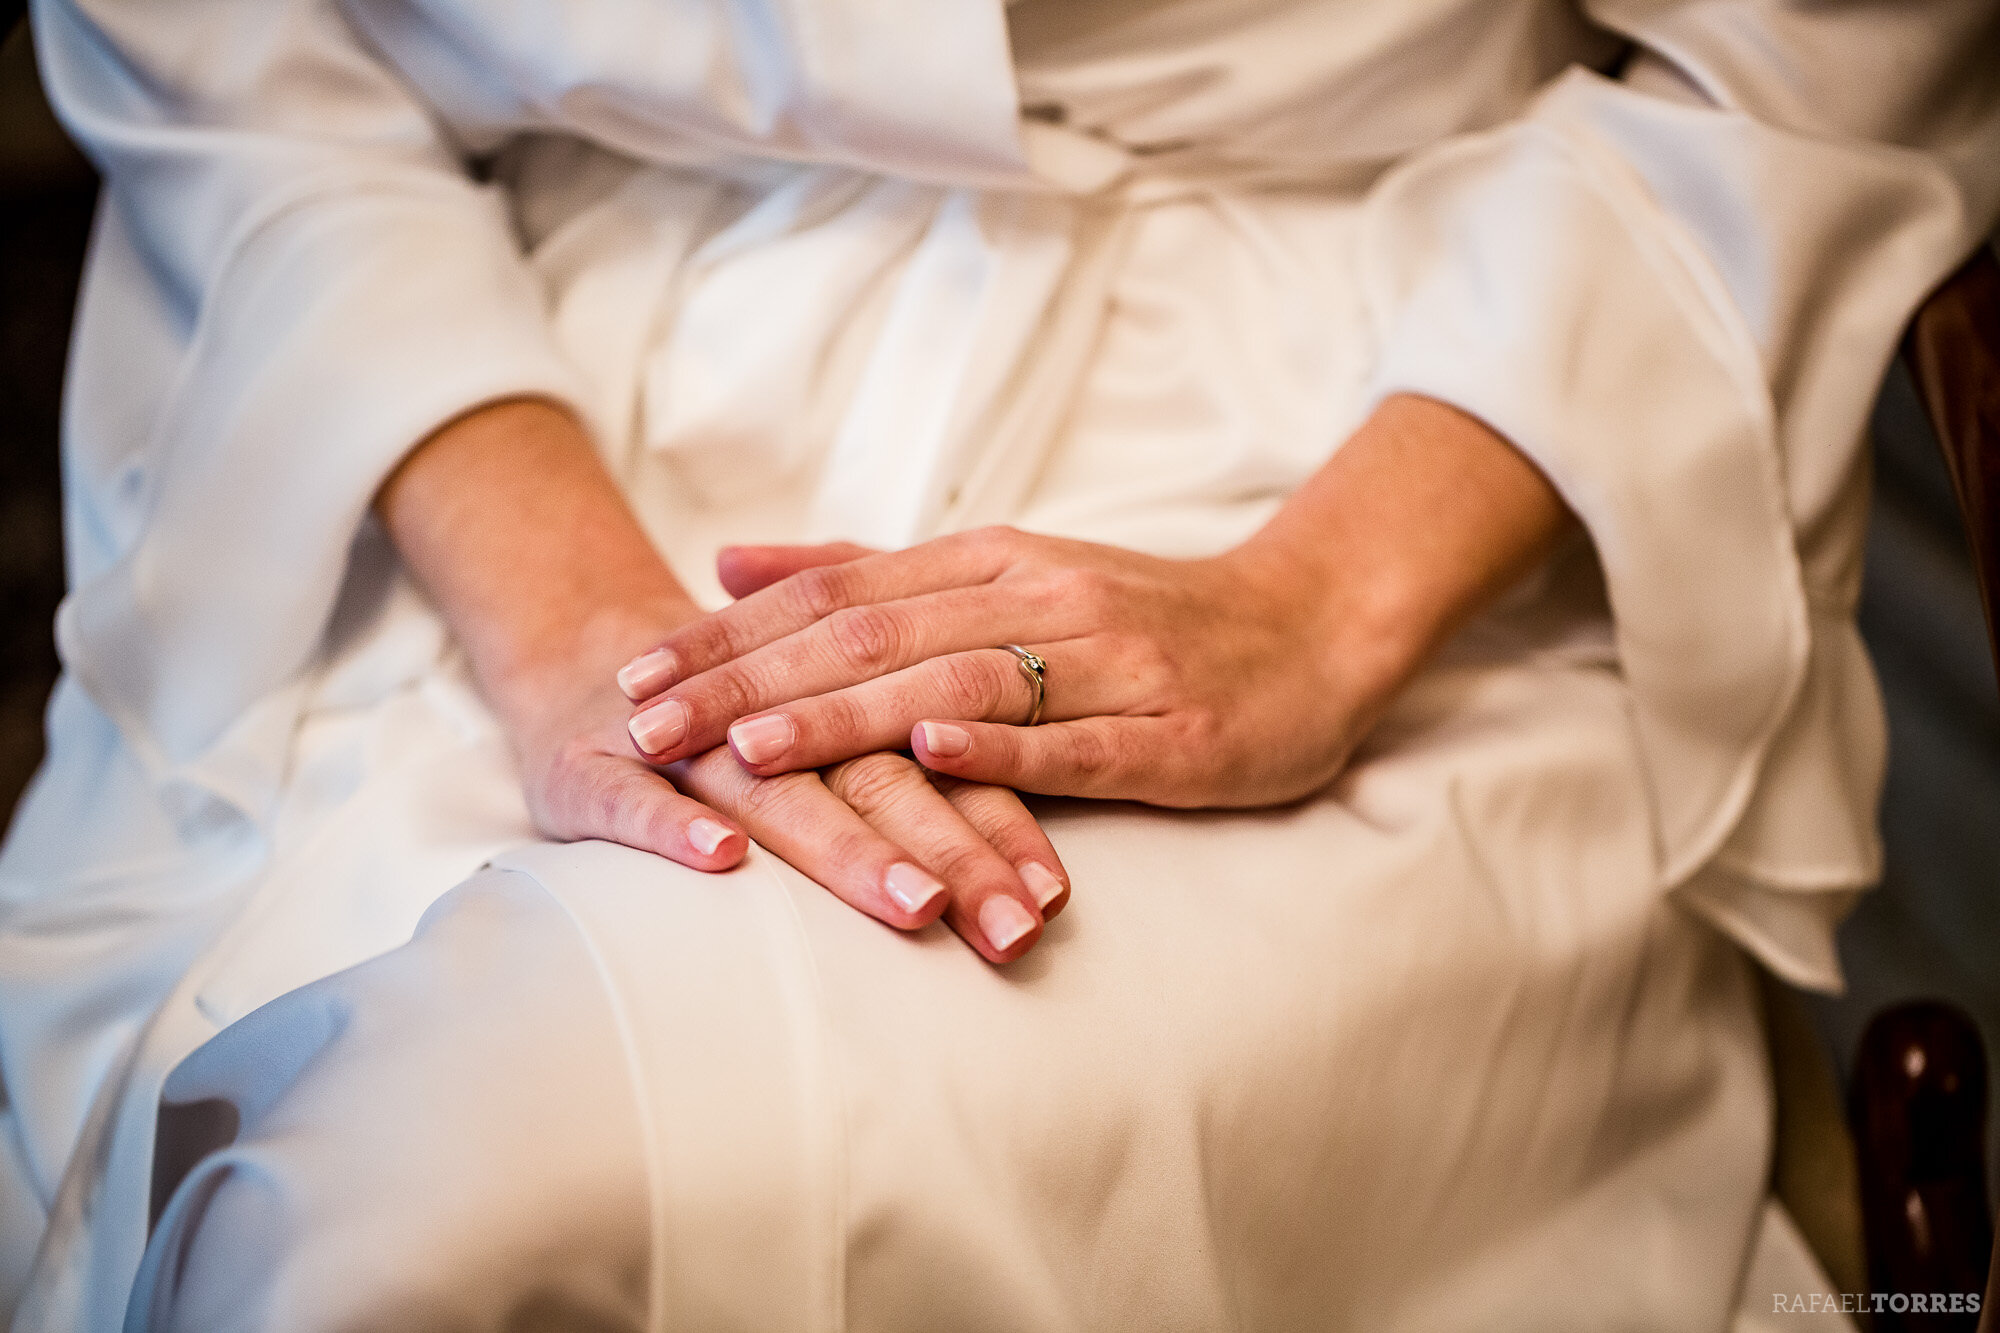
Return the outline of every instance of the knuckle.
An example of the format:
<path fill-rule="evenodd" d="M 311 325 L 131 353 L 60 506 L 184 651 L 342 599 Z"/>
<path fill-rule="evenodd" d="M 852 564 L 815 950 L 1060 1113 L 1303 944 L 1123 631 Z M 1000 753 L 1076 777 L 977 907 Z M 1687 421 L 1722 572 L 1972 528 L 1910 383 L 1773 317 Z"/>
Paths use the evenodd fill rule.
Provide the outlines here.
<path fill-rule="evenodd" d="M 1110 578 L 1100 571 L 1072 566 L 1063 566 L 1046 570 L 1041 577 L 1040 595 L 1052 602 L 1095 620 L 1110 601 Z"/>
<path fill-rule="evenodd" d="M 789 773 L 767 778 L 752 778 L 742 790 L 738 803 L 743 817 L 768 824 L 781 821 L 795 813 L 808 795 L 808 790 L 814 779 L 811 774 Z"/>
<path fill-rule="evenodd" d="M 899 616 L 880 606 L 843 608 L 828 619 L 828 629 L 837 652 L 847 665 L 878 672 L 898 658 L 905 636 Z"/>
<path fill-rule="evenodd" d="M 1003 554 L 1014 550 L 1022 535 L 1018 528 L 1003 524 L 993 524 L 970 530 L 965 535 L 965 540 L 977 551 L 995 554 Z"/>
<path fill-rule="evenodd" d="M 1117 579 L 1107 572 L 1094 569 L 1076 569 L 1071 571 L 1073 587 L 1070 594 L 1076 604 L 1094 619 L 1103 619 L 1116 605 L 1118 597 Z"/>
<path fill-rule="evenodd" d="M 997 882 L 1000 877 L 995 866 L 995 853 L 982 841 L 954 838 L 947 841 L 928 854 L 929 868 L 948 883 L 969 888 L 982 897 L 993 891 L 1003 891 Z"/>
<path fill-rule="evenodd" d="M 865 739 L 870 728 L 867 711 L 861 702 L 848 693 L 838 692 L 818 698 L 810 708 L 795 708 L 793 712 L 802 730 L 821 744 L 834 745 L 848 744 Z"/>
<path fill-rule="evenodd" d="M 969 720 L 995 720 L 1008 701 L 1007 683 L 1000 673 L 1004 668 L 1011 675 L 1018 675 L 996 653 L 955 654 L 934 660 L 930 669 L 934 686 L 942 703 L 951 715 Z"/>
<path fill-rule="evenodd" d="M 586 778 L 592 768 L 591 760 L 598 752 L 588 737 L 572 736 L 564 740 L 556 747 L 547 764 L 548 780 L 552 783 L 567 784 Z"/>
<path fill-rule="evenodd" d="M 1146 712 L 1163 711 L 1168 703 L 1182 696 L 1182 670 L 1161 644 L 1149 638 L 1141 638 L 1129 642 L 1113 650 L 1112 656 L 1133 693 L 1133 705 Z"/>
<path fill-rule="evenodd" d="M 1179 747 L 1187 753 L 1215 753 L 1223 737 L 1225 726 L 1223 717 L 1211 708 L 1191 708 L 1181 711 L 1173 720 L 1174 734 Z"/>
<path fill-rule="evenodd" d="M 605 774 L 592 774 L 583 780 L 580 792 L 580 812 L 584 825 L 591 830 L 610 831 L 619 827 L 621 814 L 625 813 L 627 803 L 623 785 L 610 779 Z"/>
<path fill-rule="evenodd" d="M 1112 772 L 1116 764 L 1116 749 L 1103 731 L 1094 728 L 1078 731 L 1073 742 L 1071 760 L 1078 771 L 1086 777 L 1099 778 Z"/>
<path fill-rule="evenodd" d="M 857 810 L 871 811 L 880 809 L 907 795 L 913 785 L 923 782 L 921 776 L 909 762 L 896 755 L 880 752 L 858 757 L 836 766 L 829 774 L 829 785 L 834 792 Z"/>
<path fill-rule="evenodd" d="M 666 639 L 660 646 L 674 654 L 683 673 L 691 669 L 698 671 L 706 666 L 733 656 L 735 651 L 734 637 L 725 617 L 711 615 L 684 627 Z"/>
<path fill-rule="evenodd" d="M 711 673 L 701 682 L 700 697 L 684 699 L 697 721 L 705 716 L 731 720 L 757 710 L 760 705 L 760 690 L 748 664 L 736 664 Z"/>
<path fill-rule="evenodd" d="M 1020 831 L 1034 826 L 1034 820 L 1010 790 L 979 783 L 965 782 L 948 794 L 951 804 L 996 848 Z"/>
<path fill-rule="evenodd" d="M 813 566 L 792 575 L 786 582 L 793 607 L 807 619 L 816 622 L 847 606 L 848 575 L 841 565 Z"/>
<path fill-rule="evenodd" d="M 828 835 L 824 842 L 830 865 L 838 867 L 847 874 L 863 873 L 866 867 L 881 864 L 883 860 L 881 843 L 872 832 L 864 828 L 843 827 Z"/>
<path fill-rule="evenodd" d="M 738 655 L 742 649 L 742 637 L 734 622 L 717 619 L 702 626 L 694 639 L 693 650 L 689 655 L 689 660 L 705 663 L 725 662 Z"/>

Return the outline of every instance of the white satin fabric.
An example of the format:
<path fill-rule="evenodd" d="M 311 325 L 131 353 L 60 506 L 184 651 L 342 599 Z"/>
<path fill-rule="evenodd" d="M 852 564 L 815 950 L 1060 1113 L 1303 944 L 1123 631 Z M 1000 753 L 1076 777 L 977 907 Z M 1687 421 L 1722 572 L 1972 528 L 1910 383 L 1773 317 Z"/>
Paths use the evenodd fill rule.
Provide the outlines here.
<path fill-rule="evenodd" d="M 1726 1303 L 1754 1216 L 1762 1095 L 1739 985 L 1646 998 L 1668 960 L 1714 952 L 1689 909 L 1796 982 L 1837 985 L 1830 928 L 1872 874 L 1882 724 L 1852 619 L 1864 503 L 1863 414 L 1907 312 L 2000 210 L 1993 6 L 1521 0 L 1100 0 L 502 5 L 427 1 L 41 0 L 35 14 L 47 86 L 110 179 L 77 330 L 66 435 L 71 576 L 49 758 L 0 857 L 0 1064 L 23 1172 L 48 1220 L 24 1326 L 117 1327 L 145 1241 L 155 1113 L 165 1077 L 191 1050 L 262 1004 L 400 945 L 438 896 L 492 858 L 533 843 L 502 745 L 433 616 L 362 516 L 378 479 L 439 421 L 496 396 L 541 393 L 576 405 L 675 568 L 709 595 L 719 541 L 844 536 L 891 545 L 990 520 L 1191 555 L 1251 532 L 1385 392 L 1430 392 L 1493 422 L 1556 481 L 1591 538 L 1484 620 L 1412 696 L 1434 742 L 1404 821 L 1362 815 L 1361 792 L 1416 761 L 1382 741 L 1343 785 L 1294 814 L 1214 817 L 1079 807 L 1055 815 L 1079 889 L 1070 933 L 1131 958 L 1060 943 L 1014 980 L 813 906 L 777 983 L 928 958 L 916 993 L 969 1042 L 995 985 L 1042 1016 L 985 1071 L 1010 1091 L 1090 1034 L 1136 1052 L 1232 997 L 1225 980 L 1273 987 L 1251 1039 L 1346 1068 L 1321 1094 L 1240 1122 L 1250 1138 L 1306 1134 L 1294 1189 L 1252 1145 L 1159 1179 L 1139 1215 L 1192 1227 L 1217 1181 L 1243 1184 L 1246 1226 L 1334 1239 L 1310 1219 L 1328 1197 L 1392 1235 L 1458 1207 L 1452 1246 L 1396 1266 L 1350 1314 L 1367 1326 L 1510 1309 L 1547 1328 L 1547 1256 L 1591 1250 L 1561 1221 L 1589 1196 L 1600 1237 L 1652 1217 L 1681 1265 L 1674 1299 L 1612 1264 L 1598 1296 L 1639 1302 L 1649 1327 L 1698 1327 Z M 1216 1096 L 1263 1096 L 1218 1037 L 1162 1074 L 1137 1057 L 1084 1066 L 1046 1095 L 1140 1126 L 1208 1124 Z M 1445 1098 L 1398 1110 L 1401 1047 L 1375 1035 L 1328 1047 L 1316 965 L 1344 948 L 1379 1014 L 1436 1013 L 1406 1051 L 1535 1098 L 1524 1121 Z M 991 1224 L 1032 1228 L 1104 1194 L 1064 1165 L 1062 1140 L 971 1119 L 962 1137 L 897 1146 L 979 1159 L 997 1188 L 1040 1162 L 1078 1193 L 1013 1198 Z M 975 1087 L 866 1009 L 823 998 L 811 1059 L 864 1039 L 890 1042 L 849 1096 L 917 1074 L 954 1106 Z M 684 871 L 615 853 L 524 851 L 553 900 L 644 880 L 673 902 L 706 901 Z M 1604 969 L 1633 1029 L 1566 1045 L 1612 999 L 1587 987 L 1499 1034 L 1481 1027 L 1508 975 Z M 1349 1134 L 1448 1156 L 1465 1192 L 1401 1193 L 1325 1157 Z M 1518 1208 L 1490 1186 L 1515 1124 L 1616 1145 L 1555 1163 Z M 1445 905 L 1476 889 L 1504 919 L 1610 911 L 1641 947 L 1477 929 Z M 844 1274 L 905 1217 L 958 1196 L 880 1184 L 897 1206 L 797 1241 Z M 1255 1247 L 1216 1247 L 1187 1309 L 1260 1327 Z M 1272 896 L 1265 954 L 1225 950 L 1195 890 Z M 668 1328 L 673 1188 L 652 1177 L 650 1319 Z M 631 907 L 619 947 L 721 929 L 703 908 Z M 1685 1079 L 1630 1106 L 1586 1072 L 1617 1051 Z M 593 984 L 671 1034 L 708 1020 L 607 970 Z M 1120 961 L 1156 975 L 1194 1010 L 1131 1011 Z M 1083 1319 L 1080 1287 L 995 1280 L 1003 1297 Z M 1706 1145 L 1659 1185 L 1644 1136 Z M 841 1315 L 859 1329 L 933 1307 L 854 1300 Z M 1134 818 L 1177 859 L 1113 855 Z M 447 1033 L 459 998 L 442 977 L 418 1005 Z M 1452 985 L 1418 965 L 1434 951 L 1498 990 Z M 684 1149 L 671 1116 L 641 1133 L 655 1162 Z M 1499 746 L 1453 720 L 1496 698 Z M 747 1063 L 806 1058 L 746 1029 Z M 763 894 L 817 902 L 761 862 Z M 1544 1063 L 1491 1064 L 1539 1032 Z M 1298 1271 L 1349 1271 L 1302 1249 Z"/>

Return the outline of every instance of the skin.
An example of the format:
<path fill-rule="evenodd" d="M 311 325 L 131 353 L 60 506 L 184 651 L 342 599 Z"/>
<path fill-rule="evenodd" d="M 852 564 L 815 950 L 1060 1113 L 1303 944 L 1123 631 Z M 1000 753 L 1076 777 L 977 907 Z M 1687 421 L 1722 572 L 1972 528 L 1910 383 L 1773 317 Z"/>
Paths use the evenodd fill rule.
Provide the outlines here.
<path fill-rule="evenodd" d="M 407 562 L 464 646 L 479 685 L 514 744 L 532 816 L 548 837 L 613 839 L 707 871 L 734 866 L 753 837 L 862 911 L 908 930 L 941 916 L 990 962 L 1019 958 L 1068 899 L 1068 877 L 1013 790 L 1137 799 L 1173 806 L 1257 805 L 1299 798 L 1329 781 L 1405 680 L 1458 624 L 1547 554 L 1570 519 L 1552 487 L 1508 442 L 1478 421 L 1430 399 L 1391 397 L 1250 542 L 1211 560 L 1176 561 L 1001 529 L 956 535 L 890 555 L 845 546 L 736 548 L 722 553 L 721 576 L 738 603 L 703 616 L 652 548 L 574 418 L 546 402 L 487 405 L 434 432 L 383 486 L 376 507 Z M 1030 688 L 1001 642 L 1021 642 L 1049 661 L 1045 725 L 1023 729 Z M 940 885 L 914 908 L 889 889 Z M 762 718 L 781 746 L 752 744 Z"/>
<path fill-rule="evenodd" d="M 725 551 L 722 570 L 741 600 L 714 616 L 686 625 L 620 672 L 635 702 L 634 739 L 655 763 L 729 742 L 746 771 L 765 776 L 837 761 L 852 753 L 907 743 L 926 768 L 956 777 L 1049 794 L 1138 800 L 1173 807 L 1257 806 L 1299 799 L 1329 782 L 1408 677 L 1466 618 L 1545 557 L 1571 520 L 1557 493 L 1526 458 L 1480 421 L 1432 399 L 1392 396 L 1251 541 L 1212 559 L 1170 561 L 1107 546 L 994 529 L 944 537 L 897 554 L 849 548 L 760 547 Z M 1047 661 L 1043 726 L 1023 727 L 1033 692 L 1005 643 L 1019 643 Z M 677 722 L 678 739 L 658 745 L 662 717 Z"/>
<path fill-rule="evenodd" d="M 544 835 L 561 840 L 605 838 L 705 870 L 725 870 L 743 859 L 751 836 L 857 908 L 896 928 L 917 929 L 942 916 L 988 961 L 1005 962 L 1024 954 L 1067 900 L 1068 878 L 1052 846 L 1011 790 L 928 774 L 899 753 L 860 752 L 816 770 L 754 776 L 714 746 L 656 765 L 635 754 L 626 727 L 629 705 L 614 681 L 615 669 L 637 650 L 703 617 L 641 530 L 575 417 L 549 403 L 523 400 L 486 405 L 444 426 L 415 448 L 377 494 L 376 509 L 414 576 L 422 583 L 468 655 L 476 682 L 513 744 L 532 817 Z"/>

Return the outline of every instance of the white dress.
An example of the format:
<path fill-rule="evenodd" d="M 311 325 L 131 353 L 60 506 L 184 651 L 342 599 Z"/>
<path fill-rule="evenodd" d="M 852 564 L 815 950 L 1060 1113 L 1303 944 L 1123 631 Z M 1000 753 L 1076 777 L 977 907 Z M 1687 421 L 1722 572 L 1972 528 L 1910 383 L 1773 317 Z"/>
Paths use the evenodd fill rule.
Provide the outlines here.
<path fill-rule="evenodd" d="M 1853 616 L 1865 506 L 1864 414 L 1907 314 L 2000 212 L 2000 24 L 1993 5 L 1509 0 L 694 0 L 505 5 L 455 0 L 39 0 L 35 26 L 53 99 L 108 175 L 76 337 L 65 439 L 70 573 L 48 758 L 0 854 L 0 1184 L 40 1241 L 19 1328 L 1718 1328 L 1736 1307 L 1763 1195 L 1770 1104 L 1743 949 L 1799 984 L 1837 985 L 1831 927 L 1871 878 L 1883 728 Z M 536 841 L 504 745 L 444 632 L 365 515 L 373 489 L 411 443 L 472 404 L 523 393 L 574 404 L 674 568 L 707 597 L 720 541 L 846 537 L 891 546 L 994 520 L 1177 555 L 1217 551 L 1253 531 L 1386 393 L 1428 392 L 1492 422 L 1552 477 L 1589 534 L 1450 644 L 1326 793 L 1282 811 L 1181 814 L 1115 804 L 1039 803 L 1077 893 L 1029 961 L 996 971 L 937 928 L 910 939 L 861 918 L 766 853 L 711 877 L 624 848 Z"/>

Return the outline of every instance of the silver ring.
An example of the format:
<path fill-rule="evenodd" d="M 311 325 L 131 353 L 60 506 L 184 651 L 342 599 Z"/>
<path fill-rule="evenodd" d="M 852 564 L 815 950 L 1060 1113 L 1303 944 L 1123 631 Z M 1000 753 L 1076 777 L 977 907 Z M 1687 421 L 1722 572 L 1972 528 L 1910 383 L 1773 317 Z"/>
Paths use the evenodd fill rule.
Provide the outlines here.
<path fill-rule="evenodd" d="M 1042 716 L 1045 699 L 1045 683 L 1046 661 L 1038 655 L 1017 644 L 1008 643 L 1000 646 L 1016 656 L 1018 667 L 1030 685 L 1032 692 L 1032 707 L 1024 726 L 1033 726 L 1038 724 Z"/>

